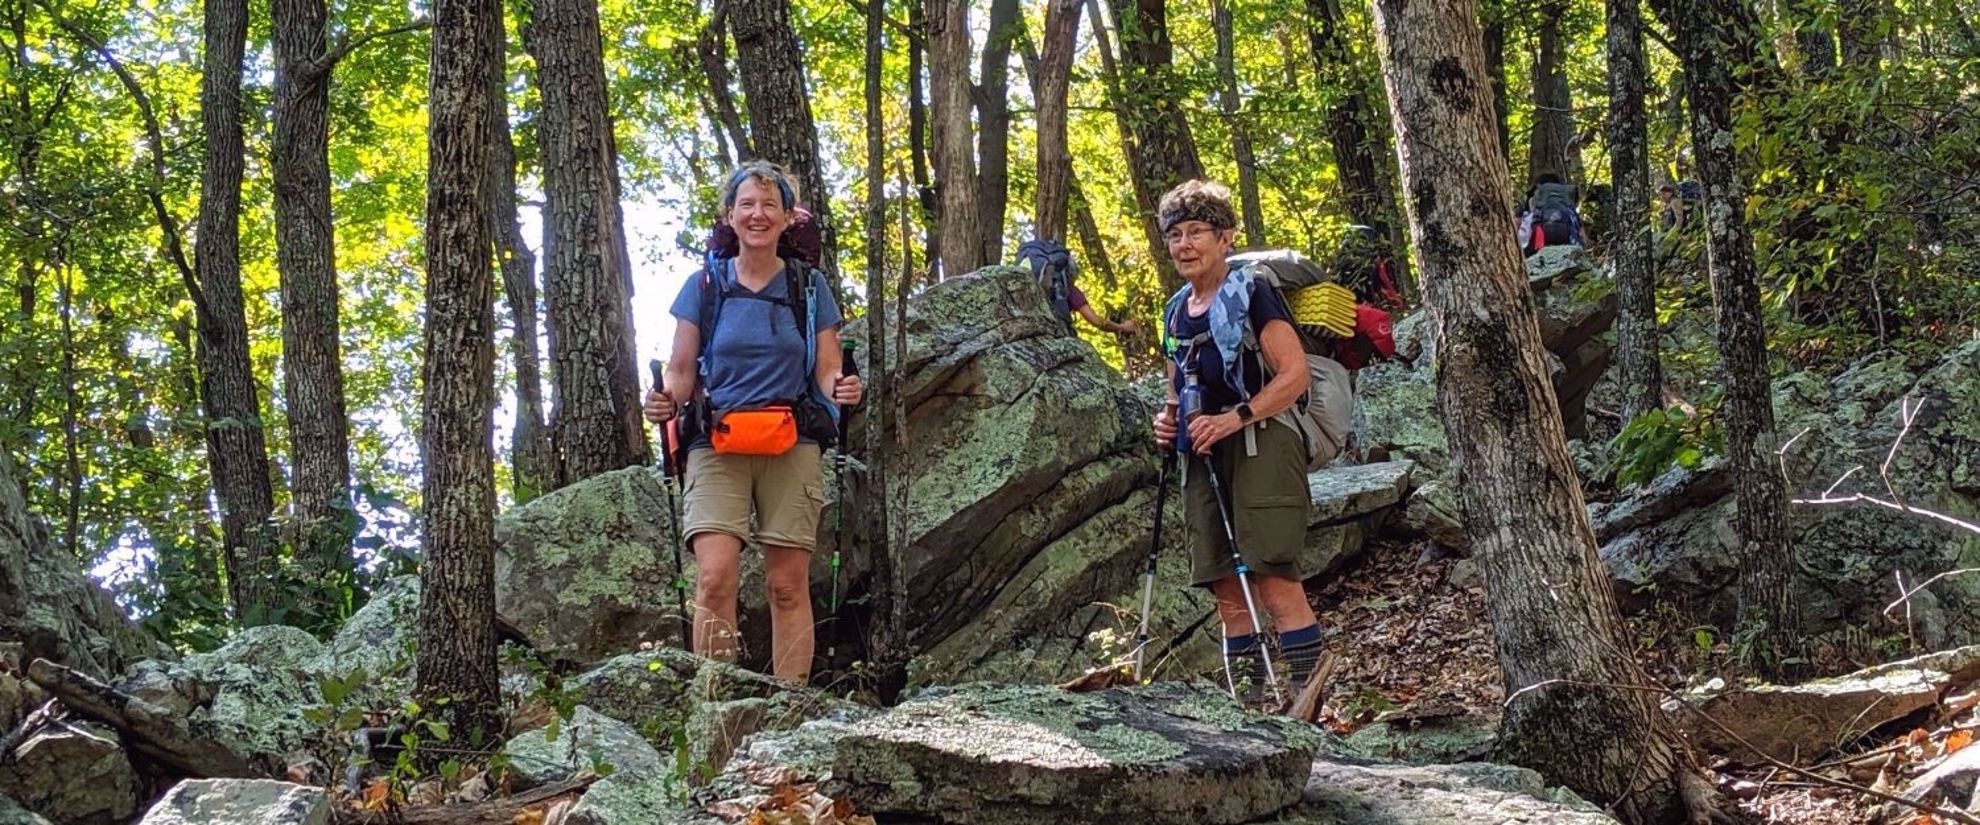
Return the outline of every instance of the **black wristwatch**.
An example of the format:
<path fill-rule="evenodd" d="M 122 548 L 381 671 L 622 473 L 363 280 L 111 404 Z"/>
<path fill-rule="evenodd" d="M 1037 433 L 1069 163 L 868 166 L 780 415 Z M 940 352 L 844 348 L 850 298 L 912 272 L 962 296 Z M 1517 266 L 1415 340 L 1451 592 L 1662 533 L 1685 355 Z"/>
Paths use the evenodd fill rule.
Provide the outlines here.
<path fill-rule="evenodd" d="M 1248 403 L 1241 403 L 1236 406 L 1235 410 L 1242 424 L 1247 424 L 1251 422 L 1254 416 L 1252 409 Z"/>

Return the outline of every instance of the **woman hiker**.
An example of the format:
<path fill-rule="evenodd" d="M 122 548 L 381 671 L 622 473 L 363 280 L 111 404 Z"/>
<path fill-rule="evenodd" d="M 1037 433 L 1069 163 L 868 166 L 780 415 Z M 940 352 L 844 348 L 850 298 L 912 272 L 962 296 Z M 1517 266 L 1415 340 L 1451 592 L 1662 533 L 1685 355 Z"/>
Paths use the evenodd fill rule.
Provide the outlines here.
<path fill-rule="evenodd" d="M 670 311 L 678 321 L 663 391 L 650 391 L 645 398 L 645 418 L 659 424 L 682 412 L 686 455 L 683 532 L 697 562 L 691 649 L 706 657 L 734 662 L 738 655 L 737 616 L 740 558 L 745 539 L 753 536 L 764 548 L 772 627 L 771 670 L 780 678 L 801 684 L 807 681 L 815 648 L 808 574 L 824 497 L 820 441 L 830 438 L 834 427 L 828 405 L 857 406 L 864 391 L 859 377 L 842 374 L 839 326 L 843 317 L 823 273 L 794 259 L 788 264 L 777 256 L 778 240 L 792 219 L 799 193 L 789 174 L 773 164 L 756 160 L 735 170 L 721 191 L 719 218 L 736 230 L 740 251 L 732 258 L 716 259 L 684 284 Z"/>
<path fill-rule="evenodd" d="M 1166 403 L 1152 422 L 1157 442 L 1165 450 L 1178 441 L 1178 406 L 1187 373 L 1194 373 L 1200 388 L 1199 412 L 1182 424 L 1186 448 L 1183 489 L 1187 545 L 1194 583 L 1213 592 L 1221 621 L 1228 687 L 1258 702 L 1270 660 L 1254 609 L 1263 609 L 1279 632 L 1277 642 L 1285 680 L 1297 691 L 1316 668 L 1322 648 L 1320 631 L 1299 577 L 1296 560 L 1304 542 L 1309 501 L 1305 451 L 1299 432 L 1290 426 L 1256 426 L 1291 407 L 1308 386 L 1309 371 L 1286 304 L 1262 276 L 1249 279 L 1248 300 L 1223 294 L 1231 273 L 1225 260 L 1233 250 L 1237 224 L 1228 188 L 1201 180 L 1186 182 L 1161 197 L 1157 219 L 1174 265 L 1187 284 L 1170 300 L 1165 339 L 1171 348 L 1171 380 Z M 1216 343 L 1198 337 L 1211 331 L 1214 316 L 1254 332 L 1263 360 L 1241 354 L 1229 370 Z M 1252 428 L 1257 449 L 1248 449 L 1245 429 Z M 1248 305 L 1240 321 L 1225 310 Z M 1221 508 L 1213 489 L 1223 490 L 1227 500 Z M 1212 304 L 1221 300 L 1226 305 L 1213 314 Z"/>

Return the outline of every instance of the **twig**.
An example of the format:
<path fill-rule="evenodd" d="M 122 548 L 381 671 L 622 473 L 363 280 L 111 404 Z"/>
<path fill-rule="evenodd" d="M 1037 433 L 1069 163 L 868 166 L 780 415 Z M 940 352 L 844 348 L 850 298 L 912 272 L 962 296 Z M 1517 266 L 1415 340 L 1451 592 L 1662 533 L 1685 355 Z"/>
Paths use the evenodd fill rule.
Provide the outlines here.
<path fill-rule="evenodd" d="M 1784 482 L 1791 483 L 1786 465 L 1786 455 L 1793 445 L 1812 430 L 1813 426 L 1805 428 L 1787 441 L 1777 451 L 1777 459 L 1781 475 Z"/>
<path fill-rule="evenodd" d="M 1588 682 L 1568 679 L 1550 679 L 1518 689 L 1507 697 L 1503 706 L 1509 707 L 1512 702 L 1525 693 L 1556 685 L 1626 690 L 1653 693 L 1679 702 L 1694 714 L 1774 768 L 1807 778 L 1823 785 L 1856 793 L 1967 825 L 1980 825 L 1980 817 L 1954 809 L 1938 807 L 1872 788 L 1810 772 L 1782 761 L 1764 752 L 1684 697 L 1667 688 L 1658 686 Z"/>
<path fill-rule="evenodd" d="M 1922 406 L 1922 400 L 1915 404 L 1910 397 L 1901 400 L 1901 414 L 1902 426 L 1899 434 L 1894 439 L 1885 459 L 1880 468 L 1880 473 L 1888 493 L 1892 501 L 1903 503 L 1902 497 L 1898 495 L 1890 479 L 1889 470 L 1896 453 L 1912 425 L 1918 411 Z"/>

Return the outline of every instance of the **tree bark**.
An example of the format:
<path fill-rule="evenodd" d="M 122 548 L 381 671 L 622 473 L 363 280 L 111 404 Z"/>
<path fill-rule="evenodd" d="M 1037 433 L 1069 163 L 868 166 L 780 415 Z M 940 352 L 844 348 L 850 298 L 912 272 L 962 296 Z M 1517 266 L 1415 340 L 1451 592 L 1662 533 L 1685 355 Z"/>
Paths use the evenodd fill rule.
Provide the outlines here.
<path fill-rule="evenodd" d="M 288 418 L 295 552 L 303 581 L 334 585 L 350 567 L 349 545 L 355 520 L 349 489 L 351 468 L 347 407 L 342 381 L 338 281 L 335 265 L 329 160 L 328 101 L 332 67 L 326 62 L 328 17 L 325 0 L 273 0 L 271 18 L 275 61 L 271 163 L 273 176 L 277 261 L 281 289 L 285 410 Z"/>
<path fill-rule="evenodd" d="M 967 0 L 927 0 L 926 20 L 929 49 L 928 74 L 931 88 L 936 186 L 940 199 L 939 229 L 941 249 L 940 270 L 944 279 L 965 275 L 985 265 L 985 231 L 979 206 L 980 188 L 971 136 L 969 84 L 970 35 Z"/>
<path fill-rule="evenodd" d="M 780 164 L 795 175 L 805 201 L 821 231 L 823 255 L 820 263 L 830 282 L 838 283 L 839 267 L 836 258 L 836 233 L 831 213 L 830 192 L 825 183 L 799 43 L 791 25 L 789 0 L 733 0 L 730 17 L 754 150 L 758 156 Z"/>
<path fill-rule="evenodd" d="M 1247 124 L 1241 111 L 1240 92 L 1235 66 L 1232 12 L 1228 0 L 1212 0 L 1212 23 L 1216 39 L 1216 64 L 1220 85 L 1218 96 L 1219 111 L 1230 133 L 1234 160 L 1237 167 L 1240 199 L 1246 244 L 1255 248 L 1267 246 L 1267 241 L 1257 177 L 1257 164 Z"/>
<path fill-rule="evenodd" d="M 924 87 L 924 72 L 928 50 L 926 4 L 920 0 L 909 0 L 909 30 L 925 35 L 909 41 L 909 146 L 913 180 L 925 235 L 925 258 L 929 280 L 934 281 L 940 258 L 940 199 L 931 174 L 929 154 L 932 144 L 927 91 Z"/>
<path fill-rule="evenodd" d="M 1375 228 L 1399 248 L 1402 240 L 1400 221 L 1391 188 L 1384 182 L 1372 127 L 1375 114 L 1345 34 L 1345 19 L 1338 0 L 1305 0 L 1309 21 L 1309 43 L 1320 83 L 1332 91 L 1327 113 L 1327 134 L 1334 155 L 1349 217 L 1358 223 Z"/>
<path fill-rule="evenodd" d="M 1644 101 L 1647 90 L 1647 64 L 1643 43 L 1640 0 L 1606 0 L 1606 42 L 1608 66 L 1609 111 L 1607 124 L 1615 218 L 1613 264 L 1620 306 L 1617 321 L 1617 357 L 1626 421 L 1663 406 L 1659 335 L 1657 324 L 1648 148 L 1648 119 Z"/>
<path fill-rule="evenodd" d="M 275 536 L 269 522 L 273 497 L 265 436 L 251 360 L 242 288 L 239 248 L 240 199 L 244 154 L 241 120 L 241 78 L 249 11 L 245 0 L 204 0 L 204 61 L 201 90 L 201 122 L 205 138 L 195 260 L 198 284 L 209 311 L 201 318 L 199 359 L 207 428 L 208 458 L 221 511 L 229 594 L 238 620 L 249 625 L 271 621 L 274 612 Z"/>
<path fill-rule="evenodd" d="M 1155 183 L 1141 173 L 1144 165 L 1142 150 L 1134 127 L 1120 67 L 1115 55 L 1107 19 L 1098 0 L 1086 0 L 1096 42 L 1102 61 L 1102 76 L 1109 94 L 1124 158 L 1126 162 L 1139 218 L 1149 249 L 1150 259 L 1156 263 L 1159 282 L 1165 294 L 1171 294 L 1181 288 L 1182 281 L 1168 255 L 1155 212 L 1161 194 L 1154 190 Z"/>
<path fill-rule="evenodd" d="M 1506 0 L 1481 0 L 1480 11 L 1483 21 L 1481 37 L 1491 82 L 1496 135 L 1501 157 L 1509 161 L 1511 149 L 1509 119 L 1511 104 L 1509 86 L 1506 69 Z"/>
<path fill-rule="evenodd" d="M 978 110 L 979 132 L 981 227 L 985 263 L 1002 262 L 1003 237 L 1009 196 L 1009 139 L 1011 119 L 1009 97 L 1009 64 L 1013 43 L 1020 34 L 1024 25 L 1018 0 L 992 0 L 988 23 L 988 34 L 983 51 L 976 97 Z"/>
<path fill-rule="evenodd" d="M 1037 102 L 1037 136 L 1038 150 L 1035 218 L 1040 238 L 1062 240 L 1067 237 L 1067 213 L 1072 175 L 1067 133 L 1067 104 L 1070 70 L 1076 48 L 1080 14 L 1080 0 L 1049 0 L 1046 8 L 1042 54 L 1028 71 L 1033 83 L 1033 92 Z M 1032 50 L 1028 41 L 1027 52 Z"/>
<path fill-rule="evenodd" d="M 624 236 L 615 143 L 608 106 L 597 6 L 590 0 L 546 0 L 536 5 L 536 18 L 525 34 L 525 43 L 536 60 L 543 107 L 538 126 L 544 177 L 545 285 L 554 403 L 551 426 L 557 459 L 555 486 L 561 487 L 596 474 L 651 461 L 643 425 L 630 303 L 630 265 Z"/>
<path fill-rule="evenodd" d="M 1682 741 L 1664 720 L 1654 695 L 1630 687 L 1649 684 L 1630 654 L 1606 569 L 1599 558 L 1543 356 L 1534 305 L 1511 227 L 1510 180 L 1495 147 L 1489 85 L 1473 0 L 1376 0 L 1375 19 L 1383 71 L 1392 105 L 1408 207 L 1436 337 L 1438 404 L 1448 433 L 1471 538 L 1481 565 L 1498 656 L 1511 697 L 1500 731 L 1502 754 L 1590 798 L 1603 799 L 1625 823 L 1683 822 L 1685 787 L 1692 779 Z"/>
<path fill-rule="evenodd" d="M 556 455 L 545 416 L 538 331 L 540 309 L 536 276 L 536 257 L 526 241 L 520 221 L 515 148 L 507 104 L 506 30 L 500 18 L 496 20 L 497 53 L 504 56 L 489 76 L 490 189 L 488 199 L 505 300 L 512 325 L 509 349 L 515 375 L 517 409 L 511 444 L 512 491 L 518 504 L 529 501 L 553 487 L 556 475 Z"/>
<path fill-rule="evenodd" d="M 1550 0 L 1539 7 L 1539 49 L 1533 72 L 1533 96 L 1535 108 L 1528 158 L 1528 182 L 1542 173 L 1553 173 L 1572 184 L 1580 179 L 1580 167 L 1574 148 L 1575 130 L 1572 99 L 1565 69 L 1561 25 L 1568 9 L 1566 0 Z"/>
<path fill-rule="evenodd" d="M 501 733 L 494 622 L 493 339 L 493 220 L 486 195 L 490 178 L 492 85 L 487 76 L 502 64 L 496 0 L 434 0 L 429 92 L 425 361 L 422 372 L 422 492 L 426 525 L 417 653 L 417 694 L 430 705 L 443 696 L 451 701 L 435 710 L 450 717 L 455 737 L 468 742 L 477 730 L 489 742 Z M 571 76 L 556 73 L 565 64 L 543 64 L 544 75 L 566 82 Z M 538 7 L 549 18 L 553 9 Z"/>
<path fill-rule="evenodd" d="M 1162 194 L 1186 181 L 1203 177 L 1203 171 L 1192 135 L 1178 101 L 1190 99 L 1192 93 L 1179 82 L 1173 72 L 1173 46 L 1166 23 L 1166 0 L 1111 0 L 1119 37 L 1119 69 L 1120 111 L 1131 127 L 1138 151 L 1133 159 L 1133 173 L 1142 180 L 1151 197 L 1148 204 L 1151 228 L 1155 225 L 1153 210 Z M 1167 264 L 1160 269 L 1165 292 L 1172 293 L 1181 288 L 1181 280 Z M 1155 260 L 1167 262 L 1166 244 L 1162 246 Z"/>
<path fill-rule="evenodd" d="M 1673 32 L 1680 51 L 1690 112 L 1690 130 L 1699 176 L 1704 185 L 1709 277 L 1714 295 L 1716 331 L 1725 395 L 1724 424 L 1733 475 L 1741 479 L 1733 528 L 1740 539 L 1739 620 L 1742 633 L 1756 634 L 1756 660 L 1769 679 L 1792 674 L 1795 669 L 1783 664 L 1798 651 L 1799 610 L 1793 596 L 1794 552 L 1786 531 L 1784 482 L 1772 462 L 1779 443 L 1772 404 L 1763 314 L 1751 230 L 1745 219 L 1748 185 L 1739 164 L 1733 134 L 1735 97 L 1740 89 L 1768 73 L 1758 62 L 1758 25 L 1751 10 L 1739 0 L 1663 0 L 1655 5 Z"/>
<path fill-rule="evenodd" d="M 886 295 L 886 239 L 887 229 L 883 89 L 883 27 L 886 0 L 871 0 L 867 10 L 864 79 L 866 130 L 866 305 L 869 385 L 873 390 L 865 399 L 864 453 L 868 472 L 858 483 L 870 492 L 863 496 L 858 534 L 865 538 L 867 555 L 871 562 L 870 598 L 873 620 L 867 644 L 868 657 L 875 665 L 879 693 L 885 702 L 895 700 L 905 684 L 907 658 L 903 620 L 898 608 L 903 592 L 887 527 L 892 515 L 885 489 L 894 452 L 887 437 L 890 411 Z M 904 287 L 910 272 L 902 270 Z"/>
<path fill-rule="evenodd" d="M 726 131 L 729 141 L 734 147 L 738 162 L 751 160 L 758 156 L 752 150 L 733 96 L 733 82 L 728 63 L 726 18 L 728 14 L 728 0 L 716 0 L 709 23 L 704 27 L 697 40 L 697 51 L 707 76 L 712 100 L 720 127 Z"/>

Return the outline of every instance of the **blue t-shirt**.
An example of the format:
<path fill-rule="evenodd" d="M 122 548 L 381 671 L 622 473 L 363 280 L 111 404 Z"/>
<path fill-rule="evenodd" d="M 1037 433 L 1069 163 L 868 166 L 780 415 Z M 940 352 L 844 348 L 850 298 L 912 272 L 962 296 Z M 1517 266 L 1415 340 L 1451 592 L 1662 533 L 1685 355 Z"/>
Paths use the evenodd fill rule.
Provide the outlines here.
<path fill-rule="evenodd" d="M 781 270 L 761 292 L 753 292 L 736 282 L 733 260 L 720 268 L 720 281 L 710 279 L 709 288 L 718 290 L 726 282 L 727 296 L 709 304 L 711 314 L 719 307 L 719 319 L 708 319 L 712 332 L 702 324 L 702 273 L 687 278 L 670 311 L 679 321 L 700 327 L 703 386 L 714 410 L 729 410 L 779 401 L 789 402 L 809 393 L 811 377 L 805 370 L 806 339 L 799 332 L 787 291 L 787 277 Z M 843 320 L 833 291 L 821 272 L 812 270 L 814 333 L 837 327 Z"/>
<path fill-rule="evenodd" d="M 1232 407 L 1261 390 L 1264 383 L 1261 359 L 1257 357 L 1242 358 L 1241 369 L 1246 392 L 1242 395 L 1227 383 L 1222 355 L 1213 341 L 1206 338 L 1194 353 L 1205 411 L 1217 411 Z M 1292 315 L 1277 291 L 1255 277 L 1250 284 L 1251 293 L 1248 303 L 1249 327 L 1257 335 L 1270 320 L 1281 320 L 1292 324 Z M 1191 338 L 1210 331 L 1209 311 L 1190 315 L 1186 298 L 1175 314 L 1169 336 L 1179 342 L 1187 360 Z M 1180 373 L 1172 375 L 1172 384 L 1178 394 L 1183 386 Z"/>

